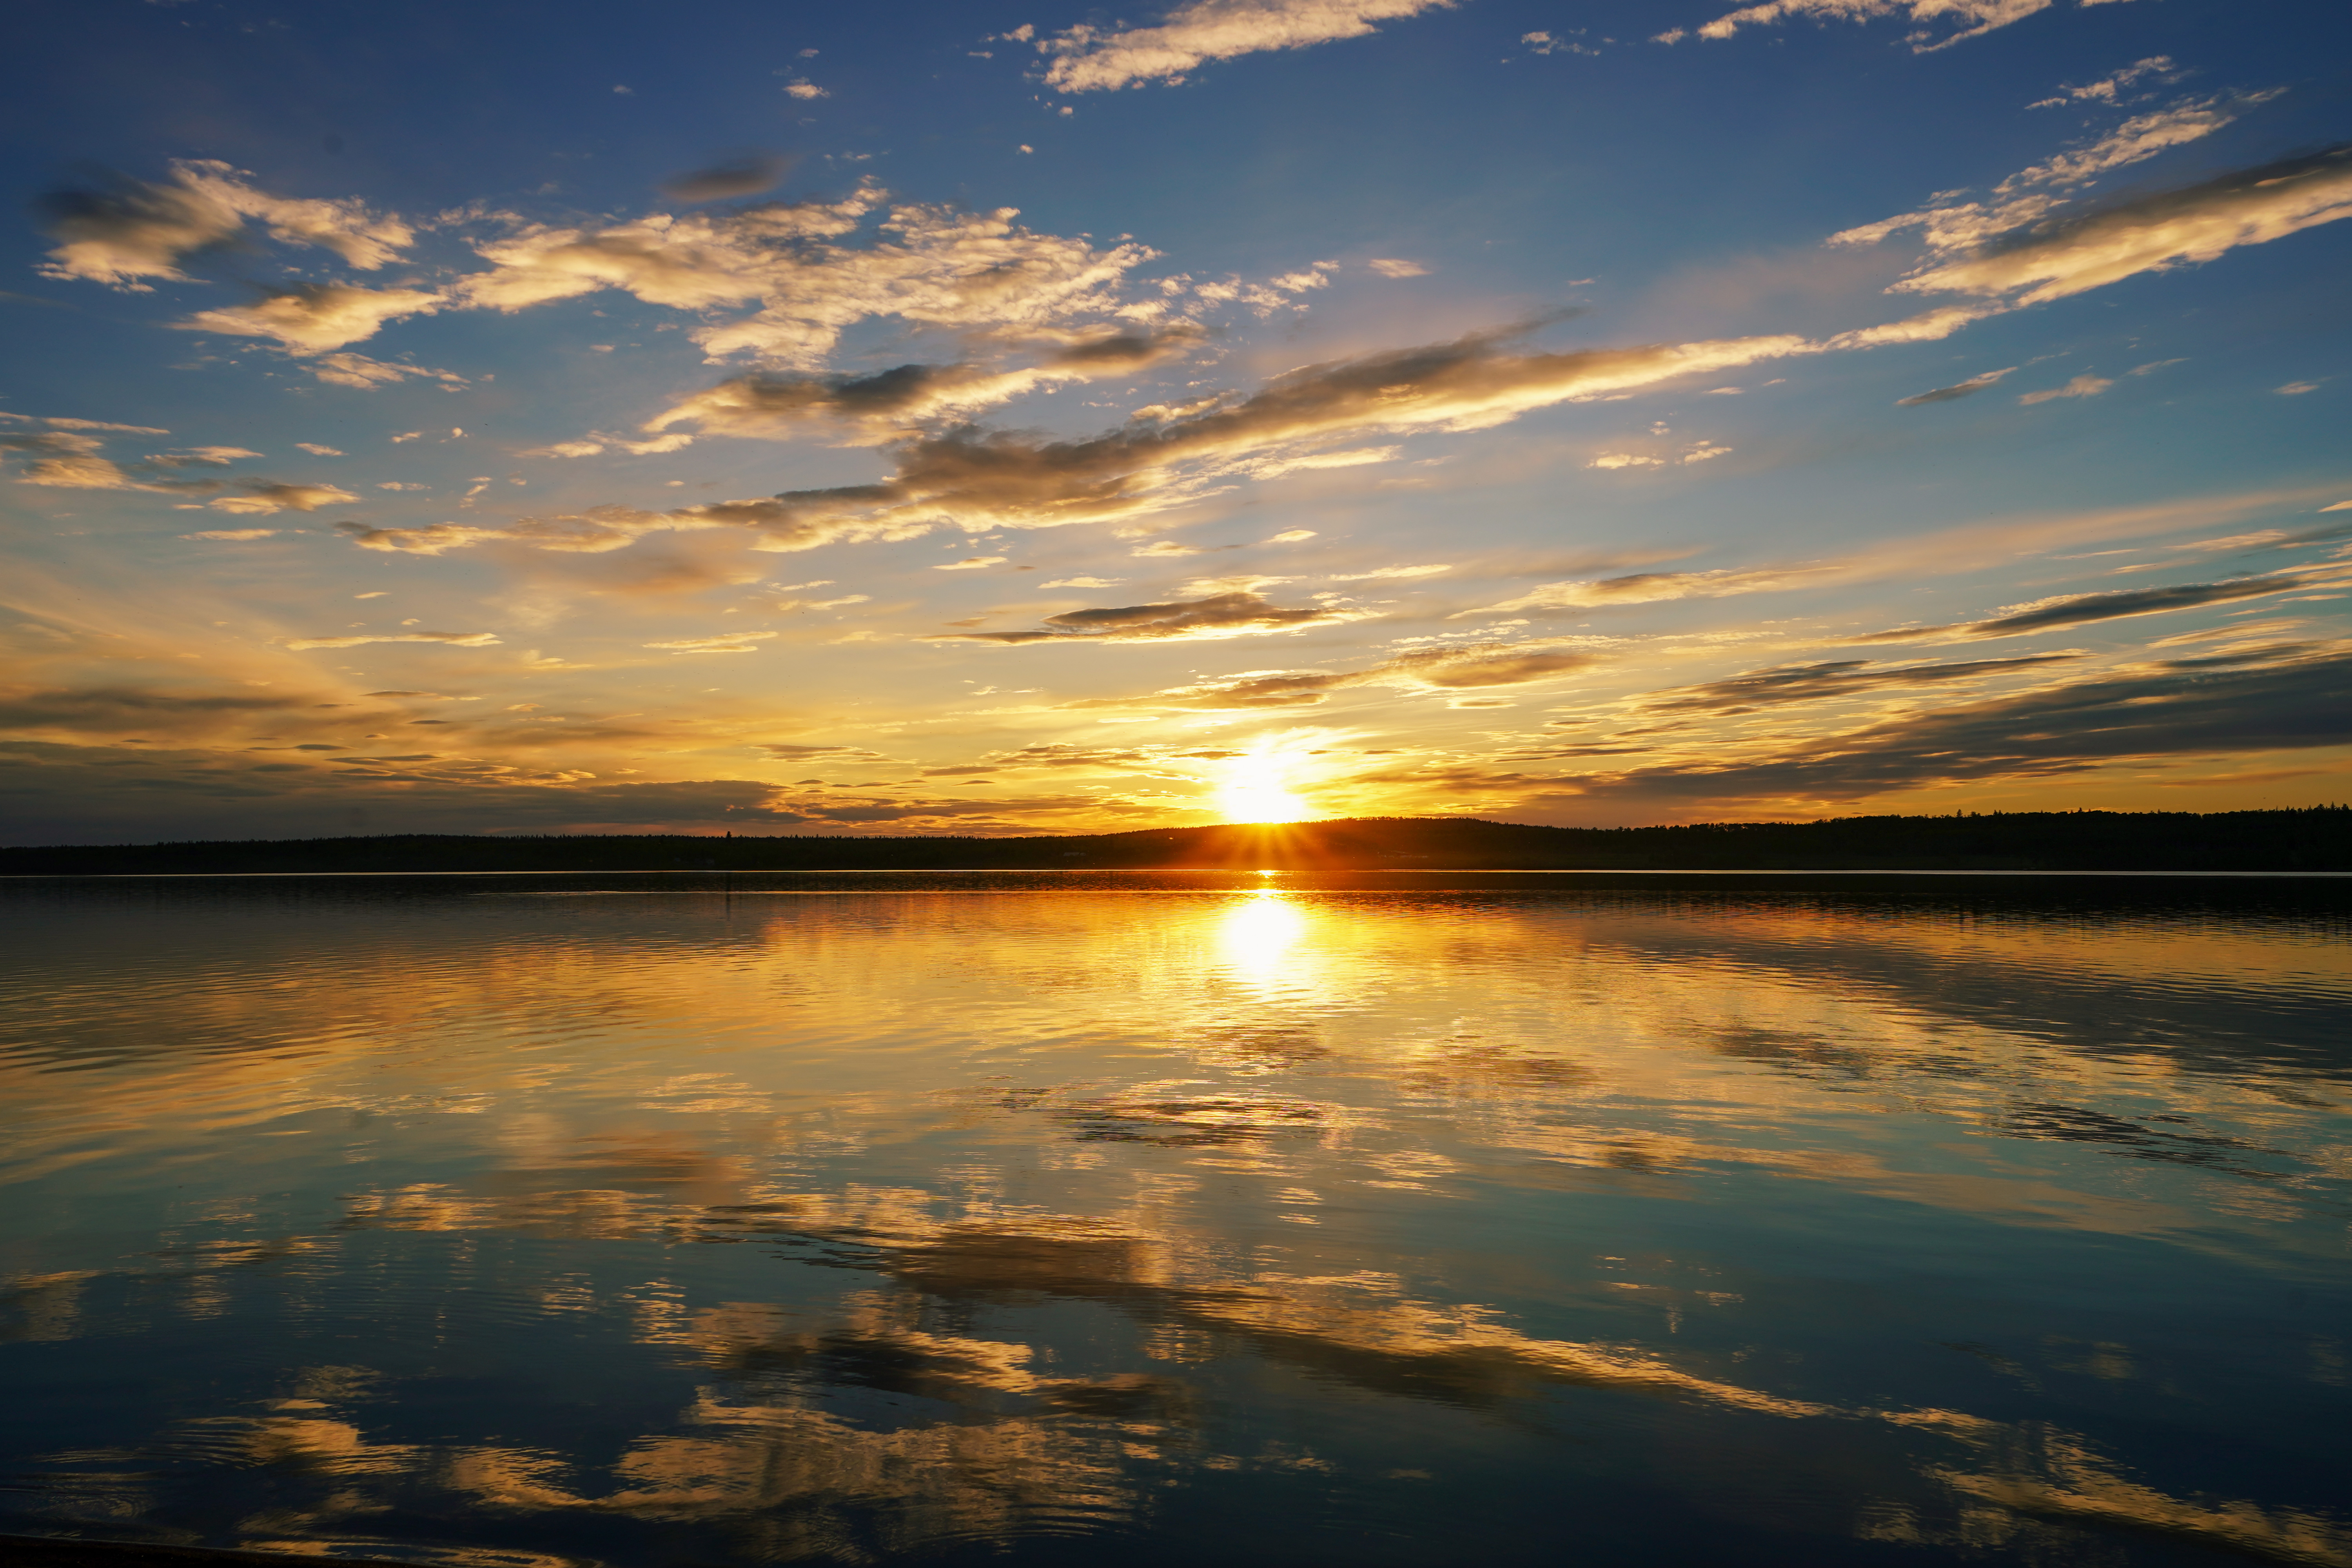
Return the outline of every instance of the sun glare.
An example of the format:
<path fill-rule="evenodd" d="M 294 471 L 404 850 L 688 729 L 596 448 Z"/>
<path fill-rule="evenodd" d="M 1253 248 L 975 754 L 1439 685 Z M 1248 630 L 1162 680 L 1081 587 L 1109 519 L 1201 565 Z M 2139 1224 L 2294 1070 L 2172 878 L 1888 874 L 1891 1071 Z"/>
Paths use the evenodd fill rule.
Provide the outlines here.
<path fill-rule="evenodd" d="M 1260 745 L 1227 762 L 1217 796 L 1217 811 L 1230 823 L 1293 822 L 1310 816 L 1312 808 L 1288 787 L 1289 761 L 1273 747 Z"/>

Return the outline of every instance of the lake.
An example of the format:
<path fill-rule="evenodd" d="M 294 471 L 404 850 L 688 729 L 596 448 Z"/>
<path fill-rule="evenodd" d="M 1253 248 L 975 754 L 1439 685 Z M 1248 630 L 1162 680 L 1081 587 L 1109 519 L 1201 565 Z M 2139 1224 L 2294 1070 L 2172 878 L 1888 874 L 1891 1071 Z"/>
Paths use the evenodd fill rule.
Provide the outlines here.
<path fill-rule="evenodd" d="M 0 885 L 0 1531 L 478 1565 L 871 1563 L 1343 1564 L 2352 1563 L 2346 1467 L 2352 1298 L 2352 884 L 2279 879 L 1547 878 L 1534 875 L 971 874 L 54 879 Z"/>

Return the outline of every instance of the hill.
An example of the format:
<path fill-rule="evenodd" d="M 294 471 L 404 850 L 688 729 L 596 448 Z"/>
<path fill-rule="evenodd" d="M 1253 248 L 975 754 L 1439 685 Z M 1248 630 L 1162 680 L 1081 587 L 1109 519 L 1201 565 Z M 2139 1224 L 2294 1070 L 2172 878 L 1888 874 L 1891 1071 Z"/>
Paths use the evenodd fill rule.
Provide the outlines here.
<path fill-rule="evenodd" d="M 2211 814 L 2080 812 L 1837 818 L 1813 822 L 1708 824 L 1607 829 L 1548 827 L 1463 818 L 1356 818 L 1295 824 L 1150 829 L 1108 835 L 1003 838 L 958 837 L 604 836 L 516 837 L 407 835 L 359 837 L 0 848 L 0 876 L 348 872 L 1135 868 L 1355 869 L 2352 871 L 2352 807 L 2319 807 Z"/>

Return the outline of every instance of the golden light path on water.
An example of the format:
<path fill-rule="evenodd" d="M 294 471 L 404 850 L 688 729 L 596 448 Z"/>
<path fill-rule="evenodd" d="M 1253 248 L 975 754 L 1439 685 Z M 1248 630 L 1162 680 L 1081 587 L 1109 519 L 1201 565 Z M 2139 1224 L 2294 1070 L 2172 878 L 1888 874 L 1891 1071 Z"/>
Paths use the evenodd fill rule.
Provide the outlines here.
<path fill-rule="evenodd" d="M 2330 1460 L 2346 1376 L 2346 1014 L 2352 960 L 2341 915 L 2091 902 L 1333 889 L 1272 873 L 1223 877 L 636 879 L 120 887 L 5 899 L 0 1257 L 3 1529 L 475 1563 L 956 1559 L 1301 1562 L 1345 1539 L 1369 1562 L 1536 1561 L 1565 1507 L 1601 1556 L 1862 1563 L 1885 1551 L 2106 1565 L 2217 1551 L 2294 1563 L 2352 1564 Z"/>

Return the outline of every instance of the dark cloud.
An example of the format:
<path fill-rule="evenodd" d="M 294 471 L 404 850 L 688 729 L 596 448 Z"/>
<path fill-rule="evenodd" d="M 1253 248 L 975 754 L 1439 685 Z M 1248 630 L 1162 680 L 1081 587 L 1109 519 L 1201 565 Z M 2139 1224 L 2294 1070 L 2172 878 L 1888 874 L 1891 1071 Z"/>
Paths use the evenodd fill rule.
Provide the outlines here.
<path fill-rule="evenodd" d="M 2133 666 L 2089 679 L 1880 722 L 1858 730 L 1813 737 L 1767 756 L 1717 756 L 1559 782 L 1576 795 L 1733 803 L 1752 800 L 1838 803 L 1891 791 L 1964 782 L 2045 779 L 2131 761 L 2352 745 L 2352 647 L 2336 643 L 2278 646 L 2249 652 Z"/>
<path fill-rule="evenodd" d="M 1192 601 L 1080 610 L 1046 617 L 1051 631 L 946 634 L 933 640 L 972 640 L 1013 644 L 1090 640 L 1159 640 L 1224 637 L 1298 630 L 1358 619 L 1355 612 L 1322 607 L 1284 609 L 1253 593 L 1232 592 Z"/>
<path fill-rule="evenodd" d="M 1839 639 L 1849 644 L 1975 640 L 2021 636 L 2077 625 L 2175 611 L 2312 587 L 2319 581 L 2310 574 L 2284 573 L 2214 583 L 2142 588 L 2053 597 L 1981 621 L 1917 628 L 1897 628 Z"/>
<path fill-rule="evenodd" d="M 282 712 L 316 706 L 316 696 L 171 692 L 122 686 L 83 688 L 20 689 L 0 695 L 0 731 L 118 733 L 127 730 L 178 731 L 191 725 L 209 729 L 225 718 Z"/>
<path fill-rule="evenodd" d="M 1502 422 L 1531 408 L 1809 350 L 1803 339 L 1781 337 L 1544 353 L 1509 353 L 1534 327 L 1523 325 L 1438 343 L 1307 366 L 1276 378 L 1251 397 L 1190 411 L 1153 410 L 1119 429 L 1089 438 L 1059 441 L 965 426 L 898 444 L 898 472 L 881 484 L 782 493 L 766 502 L 740 502 L 738 521 L 768 534 L 771 549 L 802 549 L 846 539 L 898 536 L 941 523 L 1037 527 L 1126 519 L 1165 509 L 1191 492 L 1167 474 L 1183 463 L 1214 469 L 1276 447 L 1379 430 L 1479 426 Z M 725 415 L 717 388 L 663 415 L 649 429 L 691 416 L 709 421 Z M 830 395 L 830 384 L 807 383 L 825 392 L 782 391 L 783 401 Z"/>
<path fill-rule="evenodd" d="M 772 188 L 789 174 L 799 160 L 790 155 L 757 151 L 742 153 L 668 179 L 659 187 L 663 195 L 679 202 L 696 204 L 754 195 Z"/>
<path fill-rule="evenodd" d="M 799 376 L 758 373 L 734 377 L 684 400 L 646 423 L 644 430 L 657 434 L 683 423 L 698 423 L 706 433 L 747 437 L 779 436 L 811 419 L 830 419 L 865 426 L 877 440 L 897 437 L 942 415 L 987 407 L 1045 386 L 1132 374 L 1194 348 L 1204 333 L 1188 322 L 1155 331 L 1061 337 L 1038 363 L 1004 369 L 971 362 L 940 364 L 911 363 L 863 375 Z"/>
<path fill-rule="evenodd" d="M 2058 653 L 2007 658 L 1937 664 L 1876 666 L 1866 660 L 1832 661 L 1762 669 L 1704 685 L 1650 694 L 1643 707 L 1668 710 L 1695 710 L 1738 712 L 1747 709 L 1838 698 L 1887 689 L 1969 680 L 2079 660 L 2084 654 Z"/>
<path fill-rule="evenodd" d="M 357 832 L 452 832 L 709 831 L 804 820 L 770 814 L 775 786 L 753 781 L 714 780 L 617 784 L 523 782 L 477 763 L 473 778 L 435 772 L 435 766 L 464 763 L 426 754 L 339 759 L 341 768 L 185 750 L 141 750 L 0 742 L 0 787 L 12 843 L 144 842 L 163 838 L 318 837 Z"/>
<path fill-rule="evenodd" d="M 37 204 L 47 233 L 62 243 L 53 273 L 119 283 L 141 276 L 177 277 L 176 263 L 194 254 L 232 244 L 243 231 L 243 216 L 205 192 L 186 184 L 153 184 L 110 174 L 96 187 L 66 187 L 45 194 Z"/>

